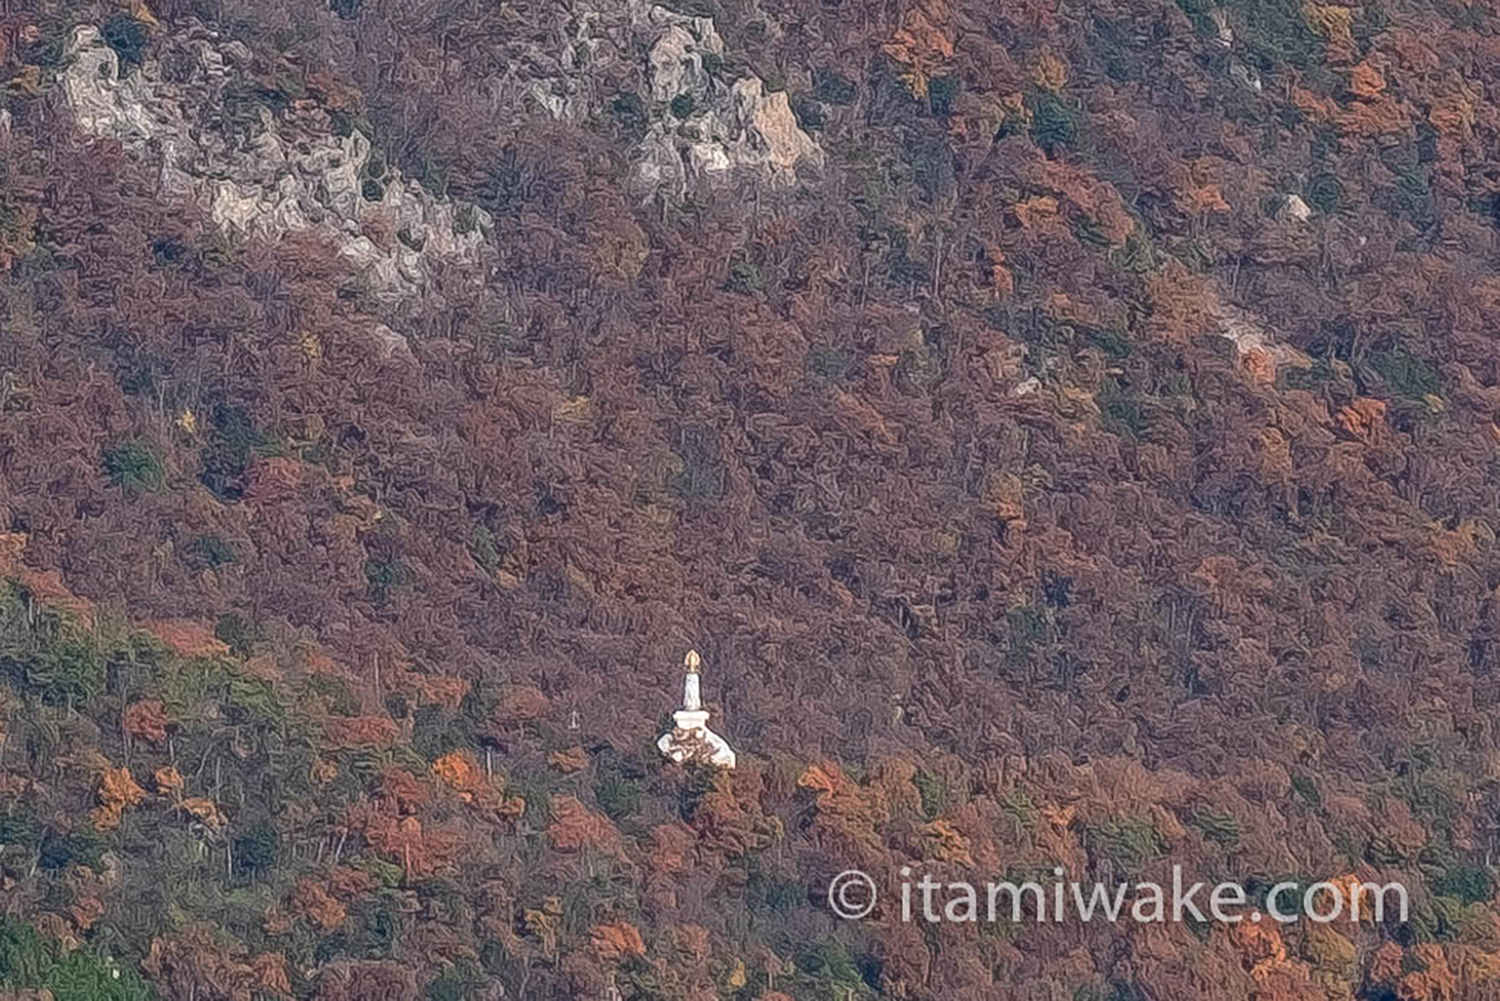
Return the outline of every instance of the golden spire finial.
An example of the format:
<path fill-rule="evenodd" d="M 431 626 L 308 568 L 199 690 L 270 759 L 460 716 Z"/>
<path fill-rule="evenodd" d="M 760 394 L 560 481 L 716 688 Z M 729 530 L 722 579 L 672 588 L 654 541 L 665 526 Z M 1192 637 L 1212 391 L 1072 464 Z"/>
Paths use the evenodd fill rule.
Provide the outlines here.
<path fill-rule="evenodd" d="M 689 650 L 684 659 L 684 664 L 688 672 L 695 674 L 699 672 L 700 660 L 700 656 L 696 650 Z"/>

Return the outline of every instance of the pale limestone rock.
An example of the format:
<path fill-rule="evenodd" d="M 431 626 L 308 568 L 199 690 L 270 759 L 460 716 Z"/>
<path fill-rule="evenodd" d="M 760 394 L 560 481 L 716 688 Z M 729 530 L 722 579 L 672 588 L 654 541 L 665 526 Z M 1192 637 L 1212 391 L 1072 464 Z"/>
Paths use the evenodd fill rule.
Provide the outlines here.
<path fill-rule="evenodd" d="M 762 82 L 757 78 L 751 77 L 737 81 L 733 88 L 736 106 L 750 134 L 749 148 L 764 152 L 765 159 L 775 171 L 791 171 L 802 161 L 822 167 L 823 157 L 821 149 L 797 124 L 784 91 L 764 95 Z M 748 162 L 751 156 L 742 153 L 741 162 Z"/>
<path fill-rule="evenodd" d="M 596 7 L 597 0 L 586 0 L 558 42 L 558 55 L 533 50 L 528 53 L 540 73 L 521 86 L 526 99 L 557 119 L 580 122 L 606 108 L 614 93 L 605 93 L 603 68 L 617 61 L 635 62 L 645 71 L 646 130 L 635 151 L 631 188 L 644 199 L 657 194 L 680 199 L 693 184 L 715 186 L 740 176 L 778 186 L 794 183 L 798 166 L 821 166 L 825 160 L 818 143 L 798 126 L 784 92 L 766 94 L 761 79 L 749 75 L 730 82 L 720 78 L 725 46 L 710 18 L 685 16 L 648 0 L 633 0 Z M 517 89 L 508 69 L 506 77 L 486 81 L 480 88 L 500 102 Z M 673 108 L 674 98 L 689 98 L 688 111 Z"/>
<path fill-rule="evenodd" d="M 1216 28 L 1216 42 L 1225 49 L 1232 47 L 1234 38 L 1233 33 L 1228 21 L 1226 12 L 1221 8 L 1216 8 L 1209 14 Z"/>
<path fill-rule="evenodd" d="M 1312 214 L 1312 210 L 1301 197 L 1295 194 L 1290 194 L 1285 197 L 1279 214 L 1281 218 L 1299 222 L 1305 222 L 1309 220 Z"/>
<path fill-rule="evenodd" d="M 559 93 L 556 81 L 541 80 L 529 83 L 527 94 L 553 118 L 560 120 L 570 120 L 576 117 L 576 111 L 574 103 L 567 94 Z"/>
<path fill-rule="evenodd" d="M 240 68 L 248 67 L 253 61 L 253 55 L 247 46 L 242 42 L 236 40 L 228 43 L 223 47 L 222 53 L 228 60 L 233 62 Z"/>
<path fill-rule="evenodd" d="M 325 239 L 359 273 L 378 300 L 393 305 L 426 295 L 433 266 L 468 267 L 480 275 L 489 253 L 485 232 L 494 222 L 481 208 L 434 197 L 392 168 L 387 175 L 379 202 L 363 198 L 361 175 L 372 149 L 363 134 L 336 135 L 326 111 L 303 102 L 277 115 L 262 105 L 251 122 L 226 123 L 224 90 L 254 59 L 244 43 L 224 41 L 199 25 L 161 39 L 162 59 L 149 59 L 122 80 L 118 58 L 93 25 L 79 25 L 69 36 L 59 81 L 65 104 L 80 132 L 114 140 L 159 170 L 159 195 L 203 206 L 212 222 L 229 235 L 275 241 L 291 233 L 310 232 Z M 383 216 L 395 221 L 406 237 L 384 250 L 363 234 L 364 225 Z M 187 79 L 164 77 L 161 64 L 170 55 L 174 66 L 188 67 Z M 459 225 L 461 213 L 475 225 Z"/>
<path fill-rule="evenodd" d="M 1235 58 L 1230 68 L 1230 77 L 1247 88 L 1259 93 L 1263 91 L 1263 82 L 1258 72 L 1247 64 Z"/>
<path fill-rule="evenodd" d="M 730 170 L 733 164 L 726 149 L 722 144 L 711 142 L 696 142 L 689 146 L 687 152 L 689 170 L 698 175 L 709 175 Z"/>
<path fill-rule="evenodd" d="M 647 136 L 637 149 L 637 160 L 631 179 L 631 187 L 639 197 L 648 198 L 658 191 L 666 193 L 669 197 L 680 198 L 685 193 L 687 176 L 682 157 L 669 137 L 661 133 L 656 133 Z"/>
<path fill-rule="evenodd" d="M 1278 343 L 1254 315 L 1241 308 L 1216 301 L 1211 305 L 1218 327 L 1215 333 L 1231 342 L 1239 362 L 1246 363 L 1258 356 L 1265 360 L 1271 374 L 1281 367 L 1306 368 L 1312 363 L 1304 353 L 1289 345 Z"/>
<path fill-rule="evenodd" d="M 671 24 L 651 48 L 648 56 L 651 84 L 651 96 L 654 101 L 669 102 L 680 94 L 698 95 L 706 92 L 712 82 L 703 65 L 703 53 L 722 53 L 722 43 L 709 20 L 698 18 L 690 22 L 700 33 L 691 32 L 684 24 Z"/>
<path fill-rule="evenodd" d="M 386 325 L 377 323 L 372 326 L 370 333 L 377 345 L 379 357 L 388 358 L 395 355 L 411 358 L 409 343 L 405 337 L 392 330 Z"/>

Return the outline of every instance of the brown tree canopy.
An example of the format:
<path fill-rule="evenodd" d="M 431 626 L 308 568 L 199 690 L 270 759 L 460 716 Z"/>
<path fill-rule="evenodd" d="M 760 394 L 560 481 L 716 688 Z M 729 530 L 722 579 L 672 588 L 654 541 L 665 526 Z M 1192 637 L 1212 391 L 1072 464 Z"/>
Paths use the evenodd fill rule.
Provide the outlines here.
<path fill-rule="evenodd" d="M 18 997 L 168 999 L 662 999 L 1456 999 L 1500 997 L 1500 912 L 1493 861 L 1500 821 L 1500 546 L 1499 258 L 1500 20 L 1483 4 L 1127 0 L 1101 5 L 935 0 L 878 4 L 705 1 L 632 21 L 628 4 L 237 0 L 117 4 L 38 0 L 0 14 L 0 871 L 6 893 L 0 988 Z M 859 924 L 830 916 L 822 891 L 843 868 L 969 878 L 1164 879 L 1173 865 L 1256 892 L 1280 880 L 1403 881 L 1413 896 L 1409 922 L 1273 926 L 904 923 L 888 904 Z M 181 134 L 222 139 L 240 169 L 276 135 L 370 150 L 348 179 L 361 206 L 427 205 L 421 220 L 373 210 L 324 225 L 226 225 L 225 207 L 173 189 L 164 145 L 90 130 L 66 84 L 79 25 L 96 27 L 127 100 L 221 74 Z M 741 763 L 718 776 L 668 765 L 654 752 L 689 646 L 703 651 L 705 698 Z M 819 155 L 641 191 L 652 141 L 774 158 L 770 137 Z M 685 47 L 695 91 L 666 95 L 634 32 L 677 16 L 709 18 L 723 51 Z M 763 151 L 708 132 L 704 105 L 754 78 Z M 427 227 L 440 204 L 470 248 L 440 260 Z M 221 164 L 183 166 L 204 187 Z M 383 260 L 409 269 L 380 287 Z"/>

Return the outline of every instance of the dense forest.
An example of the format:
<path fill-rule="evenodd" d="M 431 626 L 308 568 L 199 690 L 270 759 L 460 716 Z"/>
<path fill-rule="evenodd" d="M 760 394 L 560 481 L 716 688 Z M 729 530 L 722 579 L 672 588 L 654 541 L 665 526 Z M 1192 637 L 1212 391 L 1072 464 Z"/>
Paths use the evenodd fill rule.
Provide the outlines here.
<path fill-rule="evenodd" d="M 0 992 L 5 1001 L 838 1001 L 980 999 L 1027 1001 L 1448 1001 L 1500 997 L 1500 334 L 1500 12 L 1478 0 L 1223 0 L 670 0 L 14 0 L 0 8 Z M 831 916 L 822 891 L 838 870 L 1159 880 L 1172 864 L 1252 888 L 1282 880 L 1402 880 L 1411 890 L 1410 920 L 1324 925 L 905 923 L 887 906 L 860 923 Z M 673 765 L 656 753 L 690 646 L 703 653 L 705 698 L 740 760 L 732 772 Z"/>

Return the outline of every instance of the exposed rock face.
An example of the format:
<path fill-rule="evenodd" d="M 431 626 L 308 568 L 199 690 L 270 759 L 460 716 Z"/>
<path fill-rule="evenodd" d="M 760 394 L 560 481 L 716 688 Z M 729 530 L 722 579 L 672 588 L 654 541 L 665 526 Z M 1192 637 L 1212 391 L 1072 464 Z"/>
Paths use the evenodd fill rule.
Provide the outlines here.
<path fill-rule="evenodd" d="M 81 25 L 70 36 L 60 83 L 67 106 L 83 133 L 120 140 L 128 150 L 158 165 L 161 195 L 197 203 L 224 231 L 274 240 L 295 231 L 314 231 L 332 244 L 381 301 L 394 304 L 426 291 L 433 267 L 443 264 L 478 264 L 483 260 L 491 217 L 480 208 L 437 198 L 393 169 L 381 181 L 366 176 L 371 144 L 357 129 L 340 136 L 327 110 L 311 100 L 295 100 L 279 111 L 245 97 L 244 76 L 253 57 L 246 47 L 198 27 L 164 38 L 155 57 L 122 78 L 118 56 L 93 26 Z"/>
<path fill-rule="evenodd" d="M 723 71 L 725 47 L 711 19 L 683 15 L 644 0 L 631 1 L 582 11 L 562 56 L 551 61 L 557 74 L 528 82 L 526 94 L 553 116 L 577 122 L 604 110 L 613 97 L 598 81 L 605 67 L 617 59 L 636 63 L 643 68 L 645 133 L 637 149 L 637 163 L 632 180 L 638 194 L 648 197 L 658 192 L 678 198 L 694 183 L 716 184 L 739 176 L 774 185 L 791 184 L 799 166 L 821 167 L 825 160 L 821 148 L 797 123 L 784 92 L 766 94 L 761 79 L 750 75 L 727 82 Z"/>
<path fill-rule="evenodd" d="M 431 295 L 434 268 L 470 264 L 482 281 L 492 217 L 478 206 L 435 197 L 394 168 L 371 171 L 372 146 L 357 129 L 338 129 L 331 109 L 312 99 L 266 99 L 259 89 L 253 52 L 196 23 L 162 32 L 142 66 L 122 68 L 120 58 L 94 25 L 77 26 L 68 39 L 59 82 L 66 108 L 82 133 L 116 140 L 158 170 L 160 196 L 196 204 L 225 232 L 268 239 L 309 231 L 331 243 L 382 304 L 390 306 Z M 476 97 L 511 105 L 522 115 L 540 112 L 577 122 L 613 113 L 632 77 L 639 82 L 633 113 L 640 136 L 629 183 L 637 196 L 681 198 L 693 187 L 742 180 L 775 185 L 794 183 L 799 168 L 824 164 L 820 146 L 799 127 L 784 92 L 768 93 L 755 75 L 732 78 L 724 69 L 724 44 L 711 19 L 682 15 L 645 0 L 605 0 L 598 6 L 576 7 L 554 36 L 554 53 L 533 45 L 507 61 L 501 76 L 475 81 Z"/>
<path fill-rule="evenodd" d="M 1301 197 L 1295 194 L 1289 194 L 1284 197 L 1283 202 L 1278 214 L 1282 219 L 1300 222 L 1305 222 L 1309 220 L 1312 214 L 1311 209 Z"/>
<path fill-rule="evenodd" d="M 1248 373 L 1257 381 L 1269 383 L 1274 381 L 1277 370 L 1284 366 L 1304 369 L 1311 363 L 1303 353 L 1288 345 L 1277 343 L 1256 318 L 1245 310 L 1217 302 L 1215 312 L 1219 327 L 1216 332 L 1233 344 L 1238 360 Z"/>

